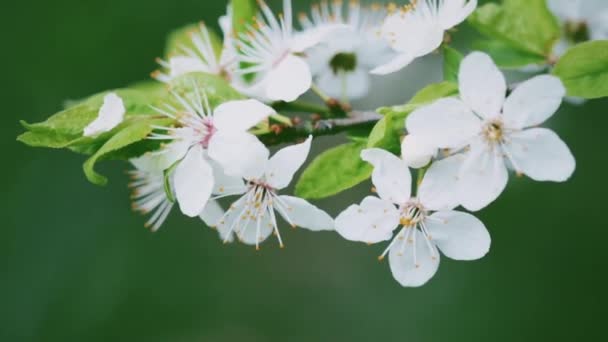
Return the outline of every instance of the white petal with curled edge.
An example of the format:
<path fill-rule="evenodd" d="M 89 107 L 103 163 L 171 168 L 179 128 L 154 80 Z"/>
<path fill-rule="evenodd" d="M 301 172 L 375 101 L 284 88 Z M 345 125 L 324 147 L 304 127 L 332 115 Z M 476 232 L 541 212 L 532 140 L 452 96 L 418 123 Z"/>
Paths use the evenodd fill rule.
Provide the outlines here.
<path fill-rule="evenodd" d="M 477 5 L 477 0 L 451 0 L 449 1 L 443 1 L 439 7 L 439 13 L 438 11 L 439 21 L 441 26 L 444 30 L 448 30 L 461 23 L 476 9 Z"/>
<path fill-rule="evenodd" d="M 427 283 L 435 274 L 439 266 L 440 257 L 437 249 L 434 244 L 430 243 L 430 249 L 423 235 L 415 228 L 412 234 L 411 232 L 409 238 L 397 241 L 391 248 L 389 254 L 389 265 L 394 278 L 404 287 L 419 287 Z M 400 239 L 408 230 L 404 228 L 396 239 Z"/>
<path fill-rule="evenodd" d="M 254 218 L 256 217 L 249 217 L 242 219 L 236 226 L 234 233 L 241 242 L 250 245 L 255 245 L 263 242 L 270 237 L 274 229 L 270 213 L 266 211 L 262 217 Z"/>
<path fill-rule="evenodd" d="M 196 217 L 202 212 L 211 195 L 214 183 L 212 169 L 208 162 L 204 159 L 202 147 L 196 145 L 190 149 L 186 156 L 175 169 L 174 178 L 174 183 L 176 198 L 182 213 L 190 217 Z"/>
<path fill-rule="evenodd" d="M 563 182 L 569 179 L 575 171 L 576 165 L 575 159 L 567 145 L 560 139 L 558 135 L 549 129 L 541 128 L 534 128 L 511 134 L 510 139 L 506 146 L 512 157 L 516 170 L 525 174 L 529 177 L 537 181 L 546 181 Z"/>
<path fill-rule="evenodd" d="M 437 151 L 437 147 L 428 140 L 420 136 L 409 134 L 403 140 L 401 146 L 402 158 L 409 167 L 414 168 L 421 168 L 429 164 L 431 160 Z"/>
<path fill-rule="evenodd" d="M 389 240 L 393 237 L 393 232 L 399 223 L 400 214 L 393 204 L 390 202 L 382 200 L 376 197 L 369 196 L 364 199 L 360 205 L 352 205 L 342 212 L 335 220 L 335 228 L 338 233 L 347 240 L 371 244 Z"/>
<path fill-rule="evenodd" d="M 289 196 L 280 196 L 280 202 L 283 210 L 279 210 L 279 213 L 289 222 L 299 227 L 308 229 L 313 231 L 334 230 L 334 221 L 327 213 L 306 201 L 300 198 Z"/>
<path fill-rule="evenodd" d="M 209 201 L 203 210 L 199 215 L 200 219 L 210 228 L 215 228 L 223 216 L 224 215 L 224 211 L 217 201 L 211 200 L 213 201 Z"/>
<path fill-rule="evenodd" d="M 385 75 L 393 73 L 398 71 L 404 68 L 410 64 L 416 57 L 409 53 L 401 53 L 389 61 L 375 68 L 370 71 L 371 74 L 380 75 Z"/>
<path fill-rule="evenodd" d="M 171 78 L 179 77 L 188 73 L 195 72 L 209 72 L 210 70 L 209 66 L 203 63 L 201 59 L 197 58 L 182 56 L 178 56 L 176 57 L 170 58 L 169 62 L 170 74 Z"/>
<path fill-rule="evenodd" d="M 490 235 L 484 224 L 474 216 L 467 213 L 455 211 L 443 211 L 434 213 L 431 218 L 426 220 L 425 224 L 432 242 L 438 247 L 445 256 L 455 260 L 476 260 L 481 258 L 489 252 L 491 241 Z"/>
<path fill-rule="evenodd" d="M 542 75 L 533 78 L 519 85 L 510 95 L 505 101 L 503 109 L 504 120 L 508 127 L 519 129 L 526 127 L 535 126 L 543 123 L 557 111 L 561 104 L 563 99 L 566 94 L 566 90 L 559 78 L 549 75 Z"/>
<path fill-rule="evenodd" d="M 291 182 L 295 173 L 299 170 L 306 160 L 309 154 L 312 140 L 312 136 L 309 136 L 305 142 L 298 144 L 286 147 L 280 150 L 272 156 L 268 162 L 265 173 L 265 178 L 269 185 L 276 189 L 282 189 L 288 186 Z"/>
<path fill-rule="evenodd" d="M 435 162 L 434 162 L 427 171 L 419 188 L 418 193 L 421 202 L 425 208 L 432 210 L 451 210 L 459 205 L 459 198 L 460 184 L 459 179 L 460 171 L 466 156 L 462 154 L 457 154 Z"/>
<path fill-rule="evenodd" d="M 98 113 L 97 118 L 84 128 L 83 135 L 86 137 L 93 137 L 106 132 L 110 131 L 117 126 L 123 121 L 126 110 L 122 99 L 115 93 L 110 93 L 105 96 L 102 105 Z"/>
<path fill-rule="evenodd" d="M 257 179 L 261 177 L 265 169 L 269 154 L 268 149 L 253 135 L 245 132 L 237 133 L 229 133 L 218 131 L 210 140 L 208 148 L 209 157 L 218 163 L 223 169 L 225 174 L 232 176 L 242 177 L 246 179 Z"/>
<path fill-rule="evenodd" d="M 363 150 L 361 154 L 361 158 L 373 165 L 374 169 L 372 175 L 372 181 L 380 198 L 400 205 L 405 203 L 410 199 L 411 193 L 411 174 L 408 167 L 404 161 L 387 151 L 375 148 Z"/>
<path fill-rule="evenodd" d="M 310 68 L 307 63 L 303 58 L 289 54 L 277 65 L 273 69 L 269 71 L 264 81 L 266 93 L 266 96 L 273 101 L 283 101 L 290 102 L 294 101 L 303 94 L 309 90 L 312 84 L 312 76 Z"/>
<path fill-rule="evenodd" d="M 456 98 L 443 98 L 429 105 L 421 107 L 410 114 L 406 121 L 406 128 L 410 134 L 423 137 L 440 148 L 451 148 L 463 145 L 467 141 L 476 135 L 481 131 L 481 121 L 471 111 L 466 104 Z"/>
<path fill-rule="evenodd" d="M 503 157 L 502 152 L 496 147 L 492 149 L 481 140 L 471 145 L 470 152 L 468 152 L 461 168 L 459 177 L 460 185 L 460 189 L 459 193 L 460 203 L 467 209 L 471 211 L 477 211 L 482 209 L 497 199 L 506 187 L 508 180 L 508 172 Z"/>
<path fill-rule="evenodd" d="M 466 104 L 470 106 L 475 113 L 485 118 L 493 118 L 500 114 L 505 99 L 507 88 L 505 77 L 492 60 L 487 54 L 479 52 L 473 52 L 464 58 L 461 64 L 459 74 L 459 88 L 461 97 Z"/>
<path fill-rule="evenodd" d="M 243 132 L 253 127 L 271 115 L 277 113 L 274 109 L 259 101 L 250 99 L 251 100 L 239 100 L 226 102 L 215 108 L 213 116 L 213 125 L 219 130 L 234 132 Z"/>

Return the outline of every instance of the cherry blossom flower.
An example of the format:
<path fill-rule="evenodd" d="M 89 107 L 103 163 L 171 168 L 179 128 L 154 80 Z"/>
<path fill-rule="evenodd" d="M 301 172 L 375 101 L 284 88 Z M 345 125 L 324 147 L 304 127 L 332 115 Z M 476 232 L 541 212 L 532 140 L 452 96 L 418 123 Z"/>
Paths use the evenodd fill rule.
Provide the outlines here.
<path fill-rule="evenodd" d="M 340 29 L 335 31 L 316 46 L 306 51 L 306 56 L 312 70 L 315 80 L 315 84 L 326 94 L 335 98 L 358 99 L 368 94 L 371 81 L 369 71 L 379 65 L 388 62 L 395 54 L 386 41 L 378 34 L 386 14 L 386 10 L 378 4 L 366 7 L 357 2 L 352 1 L 348 3 L 348 10 L 344 14 L 342 1 L 333 1 L 330 6 L 326 1 L 312 7 L 310 17 L 305 14 L 300 14 L 300 22 L 305 31 L 312 31 L 338 23 L 345 25 Z"/>
<path fill-rule="evenodd" d="M 456 260 L 474 260 L 482 258 L 489 250 L 491 242 L 490 236 L 483 223 L 470 214 L 453 210 L 441 199 L 437 199 L 423 181 L 418 192 L 418 197 L 411 197 L 412 178 L 407 165 L 404 161 L 388 152 L 380 149 L 369 149 L 362 152 L 361 157 L 374 166 L 372 181 L 379 197 L 370 196 L 365 198 L 360 205 L 352 205 L 339 215 L 335 221 L 337 232 L 347 240 L 373 244 L 385 241 L 392 241 L 378 259 L 382 260 L 388 255 L 390 268 L 394 277 L 403 287 L 420 287 L 431 279 L 438 269 L 440 257 L 439 251 L 449 258 Z"/>
<path fill-rule="evenodd" d="M 415 0 L 408 5 L 398 9 L 392 6 L 391 12 L 385 21 L 381 31 L 382 36 L 388 41 L 390 46 L 399 54 L 390 61 L 372 70 L 373 74 L 389 74 L 400 70 L 417 58 L 427 55 L 437 49 L 443 41 L 445 32 L 464 21 L 475 9 L 477 5 L 477 0 Z"/>
<path fill-rule="evenodd" d="M 83 135 L 86 137 L 93 137 L 110 131 L 117 126 L 123 121 L 126 110 L 122 99 L 115 93 L 109 93 L 104 98 L 103 103 L 98 113 L 97 118 L 84 128 Z"/>
<path fill-rule="evenodd" d="M 247 94 L 265 101 L 293 101 L 310 89 L 312 82 L 311 68 L 301 54 L 322 40 L 325 35 L 331 31 L 333 27 L 325 27 L 304 33 L 295 32 L 293 28 L 292 5 L 290 0 L 283 0 L 284 14 L 277 19 L 265 2 L 260 0 L 259 6 L 263 15 L 256 23 L 256 27 L 251 29 L 248 34 L 242 34 L 238 43 L 238 60 L 240 64 L 249 66 L 240 69 L 236 72 L 241 76 L 246 77 L 250 75 L 254 76 L 253 84 L 249 87 L 239 89 Z"/>
<path fill-rule="evenodd" d="M 151 152 L 129 161 L 136 169 L 129 171 L 132 181 L 129 185 L 133 191 L 132 197 L 133 201 L 132 206 L 134 210 L 146 215 L 152 213 L 145 226 L 149 228 L 154 232 L 158 230 L 165 221 L 174 206 L 173 202 L 168 197 L 165 188 L 165 181 L 164 170 L 170 166 L 171 159 L 168 152 L 159 153 L 155 152 Z"/>
<path fill-rule="evenodd" d="M 152 74 L 152 77 L 162 82 L 168 83 L 175 78 L 193 72 L 202 72 L 223 77 L 229 81 L 233 81 L 235 71 L 237 67 L 236 50 L 234 45 L 234 41 L 231 36 L 231 9 L 229 6 L 227 15 L 220 18 L 220 24 L 224 36 L 222 49 L 219 55 L 214 46 L 211 34 L 205 24 L 201 23 L 198 31 L 194 31 L 190 33 L 191 42 L 195 49 L 184 45 L 178 47 L 178 54 L 169 57 L 168 61 L 158 59 L 158 63 L 166 70 L 165 72 L 157 71 Z"/>
<path fill-rule="evenodd" d="M 252 134 L 248 130 L 275 112 L 272 108 L 256 100 L 243 100 L 226 102 L 211 110 L 206 95 L 196 91 L 192 101 L 174 93 L 175 97 L 183 108 L 177 109 L 170 105 L 156 109 L 161 113 L 179 122 L 179 127 L 154 127 L 167 133 L 155 133 L 150 139 L 173 141 L 167 148 L 177 150 L 174 154 L 179 162 L 175 168 L 174 185 L 177 200 L 183 213 L 192 217 L 198 216 L 204 208 L 218 183 L 217 178 L 223 173 L 239 181 L 243 174 L 247 174 L 250 168 L 257 165 L 257 160 L 268 158 L 268 152 L 260 141 Z M 224 193 L 234 190 L 224 186 Z"/>
<path fill-rule="evenodd" d="M 505 78 L 488 55 L 476 51 L 467 56 L 461 64 L 459 76 L 460 98 L 444 98 L 415 111 L 406 119 L 406 128 L 411 134 L 422 137 L 436 144 L 438 148 L 460 152 L 432 165 L 426 178 L 437 186 L 436 191 L 456 195 L 460 204 L 472 211 L 480 210 L 495 200 L 505 188 L 508 180 L 508 167 L 537 181 L 549 181 L 562 182 L 567 180 L 575 170 L 575 160 L 566 144 L 550 129 L 536 127 L 548 119 L 557 111 L 565 94 L 565 88 L 557 77 L 546 75 L 538 76 L 522 83 L 506 98 L 507 88 Z"/>
<path fill-rule="evenodd" d="M 287 187 L 291 182 L 295 173 L 307 159 L 310 149 L 312 137 L 309 137 L 305 142 L 284 148 L 279 151 L 271 158 L 263 158 L 257 159 L 257 165 L 253 168 L 244 177 L 248 185 L 241 190 L 242 197 L 235 201 L 220 218 L 217 210 L 207 210 L 201 214 L 201 218 L 208 224 L 217 228 L 225 242 L 231 241 L 235 234 L 244 244 L 255 245 L 259 250 L 259 245 L 273 233 L 277 236 L 280 246 L 284 246 L 278 226 L 275 211 L 288 223 L 294 227 L 298 226 L 314 231 L 333 230 L 333 219 L 326 213 L 303 199 L 291 196 L 279 195 L 278 191 Z"/>

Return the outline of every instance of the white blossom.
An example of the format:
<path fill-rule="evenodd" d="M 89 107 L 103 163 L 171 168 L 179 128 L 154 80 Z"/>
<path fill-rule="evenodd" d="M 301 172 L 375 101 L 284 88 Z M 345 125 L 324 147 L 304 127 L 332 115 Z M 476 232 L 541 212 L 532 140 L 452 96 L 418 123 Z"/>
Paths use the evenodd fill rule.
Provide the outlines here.
<path fill-rule="evenodd" d="M 407 164 L 402 160 L 386 151 L 379 149 L 369 149 L 362 152 L 361 157 L 374 166 L 372 181 L 379 197 L 370 196 L 365 198 L 360 205 L 351 205 L 335 219 L 336 231 L 348 240 L 373 244 L 385 241 L 391 241 L 380 257 L 381 261 L 388 253 L 390 268 L 394 277 L 402 286 L 415 287 L 424 285 L 437 271 L 440 258 L 439 250 L 447 257 L 457 260 L 473 260 L 481 258 L 489 251 L 491 241 L 489 233 L 481 221 L 467 213 L 451 210 L 450 206 L 434 196 L 434 192 L 429 192 L 424 179 L 416 197 L 411 196 L 412 179 Z"/>
<path fill-rule="evenodd" d="M 381 33 L 398 55 L 388 62 L 372 70 L 373 74 L 389 74 L 400 70 L 417 58 L 427 55 L 437 49 L 443 41 L 445 32 L 464 21 L 475 9 L 477 5 L 477 0 L 414 0 L 408 5 L 401 8 L 390 8 L 391 12 L 384 22 Z"/>
<path fill-rule="evenodd" d="M 237 65 L 236 52 L 233 39 L 231 37 L 231 15 L 229 10 L 228 15 L 220 19 L 221 26 L 224 34 L 223 46 L 219 55 L 215 48 L 209 31 L 204 23 L 199 24 L 199 30 L 190 33 L 191 41 L 194 49 L 185 45 L 179 46 L 177 54 L 169 57 L 167 61 L 160 59 L 156 60 L 165 70 L 164 72 L 158 71 L 151 74 L 155 79 L 166 83 L 180 76 L 193 72 L 202 72 L 223 77 L 229 81 L 233 81 L 234 75 Z"/>
<path fill-rule="evenodd" d="M 163 151 L 162 153 L 154 152 L 147 153 L 140 157 L 129 160 L 135 169 L 128 172 L 132 179 L 129 185 L 133 191 L 132 197 L 133 201 L 132 206 L 134 210 L 146 214 L 153 213 L 145 225 L 153 231 L 157 231 L 165 221 L 172 209 L 174 205 L 168 197 L 165 188 L 165 179 L 164 170 L 169 167 L 170 157 L 168 151 Z"/>
<path fill-rule="evenodd" d="M 425 178 L 436 184 L 436 191 L 456 196 L 455 200 L 469 210 L 480 210 L 495 200 L 506 187 L 509 169 L 538 181 L 566 181 L 574 172 L 575 160 L 565 143 L 552 130 L 536 127 L 548 119 L 557 111 L 565 94 L 564 86 L 557 77 L 546 75 L 538 76 L 520 84 L 507 98 L 507 85 L 504 77 L 488 55 L 476 51 L 467 56 L 460 65 L 459 82 L 460 98 L 444 98 L 415 111 L 406 119 L 406 127 L 409 133 L 430 140 L 439 148 L 459 152 L 432 165 Z"/>
<path fill-rule="evenodd" d="M 315 84 L 326 94 L 334 98 L 353 99 L 359 99 L 368 94 L 370 86 L 370 78 L 369 71 L 381 64 L 388 62 L 395 54 L 386 41 L 378 33 L 387 13 L 385 9 L 379 5 L 363 6 L 358 2 L 350 1 L 345 14 L 342 1 L 333 1 L 330 6 L 326 1 L 313 6 L 309 17 L 305 14 L 300 14 L 300 22 L 305 31 L 313 31 L 336 24 L 343 24 L 342 28 L 334 31 L 316 46 L 306 51 L 306 58 L 310 65 L 315 79 Z"/>
<path fill-rule="evenodd" d="M 328 214 L 306 201 L 300 198 L 278 194 L 279 190 L 286 188 L 291 182 L 295 173 L 307 159 L 310 149 L 312 137 L 310 137 L 303 143 L 281 149 L 271 159 L 263 158 L 257 159 L 257 165 L 244 176 L 248 186 L 241 188 L 242 197 L 235 201 L 223 215 L 219 216 L 217 210 L 206 210 L 201 215 L 201 219 L 218 230 L 226 242 L 231 241 L 235 234 L 243 243 L 254 245 L 259 249 L 259 244 L 265 240 L 274 232 L 277 236 L 280 246 L 283 247 L 283 243 L 277 222 L 275 211 L 288 223 L 294 227 L 299 226 L 313 231 L 332 230 L 334 226 L 333 220 Z"/>
<path fill-rule="evenodd" d="M 126 110 L 122 99 L 114 92 L 107 94 L 104 98 L 103 103 L 98 113 L 97 118 L 84 128 L 83 135 L 86 137 L 94 137 L 106 132 L 110 131 L 117 126 L 123 121 Z"/>
<path fill-rule="evenodd" d="M 249 95 L 265 101 L 293 101 L 310 89 L 312 82 L 312 74 L 309 65 L 301 55 L 304 51 L 317 44 L 332 29 L 328 27 L 304 33 L 294 32 L 291 0 L 283 0 L 284 14 L 277 19 L 265 2 L 260 0 L 259 6 L 263 15 L 248 34 L 242 34 L 238 43 L 238 60 L 241 65 L 249 65 L 238 70 L 238 74 L 245 78 L 253 76 L 254 80 L 251 86 L 238 89 Z"/>
<path fill-rule="evenodd" d="M 179 164 L 175 167 L 174 186 L 177 200 L 183 213 L 192 217 L 199 215 L 214 192 L 229 193 L 242 186 L 242 175 L 247 174 L 253 166 L 257 165 L 257 160 L 268 158 L 268 152 L 260 141 L 252 134 L 248 130 L 275 112 L 272 108 L 256 100 L 243 100 L 226 102 L 212 110 L 205 95 L 196 91 L 192 100 L 187 99 L 175 93 L 173 94 L 183 108 L 177 109 L 169 104 L 157 111 L 180 122 L 178 127 L 154 127 L 167 133 L 155 133 L 150 139 L 168 140 L 173 142 L 166 148 L 176 150 L 175 159 Z"/>

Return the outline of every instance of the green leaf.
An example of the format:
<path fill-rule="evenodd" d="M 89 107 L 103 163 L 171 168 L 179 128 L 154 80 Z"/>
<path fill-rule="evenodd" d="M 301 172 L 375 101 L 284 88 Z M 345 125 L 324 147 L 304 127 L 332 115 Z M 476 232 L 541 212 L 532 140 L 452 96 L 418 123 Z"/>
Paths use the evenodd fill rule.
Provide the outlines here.
<path fill-rule="evenodd" d="M 367 148 L 373 148 L 375 147 L 384 149 L 397 154 L 400 150 L 400 136 L 404 126 L 395 127 L 395 121 L 392 114 L 390 113 L 382 118 L 374 127 L 371 132 L 367 141 Z"/>
<path fill-rule="evenodd" d="M 124 128 L 123 123 L 111 131 L 95 137 L 83 137 L 83 129 L 96 118 L 103 103 L 103 99 L 108 92 L 104 92 L 80 101 L 72 106 L 52 116 L 43 122 L 31 124 L 24 122 L 20 122 L 29 131 L 19 136 L 17 140 L 32 147 L 61 148 L 69 148 L 78 152 L 90 154 L 96 150 L 115 133 Z M 123 100 L 126 109 L 125 121 L 132 117 L 152 114 L 157 115 L 149 106 L 155 104 L 166 96 L 166 91 L 161 91 L 149 84 L 147 90 L 121 89 L 115 91 Z"/>
<path fill-rule="evenodd" d="M 171 124 L 173 120 L 164 118 L 162 119 L 146 117 L 142 117 L 134 120 L 127 126 L 114 135 L 84 163 L 83 168 L 85 174 L 88 180 L 93 183 L 99 185 L 105 185 L 107 182 L 107 178 L 97 173 L 94 168 L 98 160 L 107 159 L 108 155 L 113 152 L 119 151 L 145 139 L 153 130 L 153 125 L 167 126 Z"/>
<path fill-rule="evenodd" d="M 558 22 L 548 9 L 545 0 L 504 0 L 501 5 L 490 3 L 480 7 L 469 17 L 469 23 L 483 34 L 491 38 L 499 40 L 520 51 L 543 57 L 549 56 L 555 43 L 559 38 L 561 33 Z"/>
<path fill-rule="evenodd" d="M 372 167 L 360 158 L 361 151 L 367 148 L 367 144 L 362 142 L 352 142 L 350 143 L 341 145 L 326 151 L 317 157 L 303 173 L 296 186 L 295 192 L 297 196 L 308 199 L 322 199 L 339 193 L 355 186 L 368 179 L 371 175 L 372 171 Z"/>
<path fill-rule="evenodd" d="M 502 41 L 496 40 L 478 40 L 473 43 L 473 47 L 477 50 L 484 51 L 490 55 L 496 64 L 502 68 L 513 69 L 521 68 L 530 65 L 538 65 L 540 66 L 548 64 L 546 57 L 526 52 L 513 47 Z"/>
<path fill-rule="evenodd" d="M 187 54 L 187 49 L 198 53 L 198 49 L 192 41 L 192 34 L 200 32 L 205 29 L 208 31 L 210 41 L 215 53 L 219 57 L 223 48 L 223 44 L 222 39 L 218 36 L 216 32 L 200 23 L 191 23 L 171 32 L 168 36 L 165 48 L 165 58 L 168 59 L 173 56 Z"/>
<path fill-rule="evenodd" d="M 247 27 L 247 25 L 252 23 L 255 16 L 257 12 L 257 6 L 255 0 L 232 0 L 232 11 L 233 29 L 237 35 L 245 31 Z"/>
<path fill-rule="evenodd" d="M 218 106 L 220 104 L 228 101 L 244 99 L 244 96 L 231 87 L 227 81 L 219 76 L 199 72 L 187 74 L 174 79 L 170 84 L 172 90 L 183 96 L 194 96 L 196 91 L 203 92 L 205 93 L 212 107 Z"/>
<path fill-rule="evenodd" d="M 458 94 L 458 86 L 455 82 L 444 82 L 432 84 L 419 91 L 407 104 L 403 105 L 388 107 L 383 107 L 378 109 L 377 112 L 383 115 L 393 114 L 395 120 L 404 120 L 406 116 L 416 109 L 422 106 L 433 102 L 441 98 L 453 96 Z"/>
<path fill-rule="evenodd" d="M 562 56 L 553 70 L 553 74 L 559 77 L 565 85 L 569 96 L 583 97 L 589 99 L 599 98 L 608 96 L 608 41 L 604 40 L 602 41 L 593 41 L 580 44 L 570 49 Z"/>
<path fill-rule="evenodd" d="M 446 45 L 445 44 L 443 48 L 444 54 L 444 59 L 443 68 L 444 80 L 452 82 L 458 82 L 458 75 L 461 62 L 464 57 L 460 52 Z"/>

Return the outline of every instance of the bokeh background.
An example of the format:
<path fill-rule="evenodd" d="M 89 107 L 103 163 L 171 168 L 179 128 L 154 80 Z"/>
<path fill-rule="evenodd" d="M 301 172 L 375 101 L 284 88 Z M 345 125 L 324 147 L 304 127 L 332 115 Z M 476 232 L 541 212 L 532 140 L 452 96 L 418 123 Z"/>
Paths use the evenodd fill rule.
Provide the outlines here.
<path fill-rule="evenodd" d="M 161 54 L 166 33 L 182 24 L 203 20 L 210 24 L 225 11 L 225 1 L 181 0 L 31 1 L 5 1 L 0 17 L 2 77 L 0 138 L 2 145 L 0 213 L 0 341 L 484 341 L 566 341 L 578 338 L 605 340 L 607 256 L 606 167 L 605 129 L 608 123 L 608 100 L 595 100 L 581 107 L 566 105 L 549 123 L 570 146 L 579 163 L 574 178 L 566 184 L 535 183 L 525 179 L 513 179 L 505 195 L 479 215 L 490 229 L 494 242 L 489 256 L 478 262 L 453 262 L 444 257 L 438 275 L 422 289 L 405 289 L 392 279 L 387 262 L 379 263 L 376 258 L 385 245 L 368 246 L 347 242 L 335 234 L 283 229 L 288 248 L 280 250 L 274 241 L 268 241 L 259 253 L 244 244 L 224 246 L 213 232 L 200 222 L 173 214 L 161 231 L 153 235 L 143 228 L 144 219 L 131 212 L 124 163 L 109 163 L 101 169 L 112 177 L 108 187 L 99 188 L 87 183 L 81 171 L 83 157 L 66 152 L 34 149 L 18 144 L 14 138 L 22 131 L 17 120 L 38 121 L 59 110 L 63 101 L 144 79 L 156 68 L 153 58 Z M 373 108 L 380 104 L 404 103 L 418 87 L 441 78 L 440 59 L 433 55 L 409 67 L 407 71 L 376 85 L 375 96 L 357 106 Z M 357 189 L 318 203 L 334 215 L 369 192 L 369 183 Z M 315 142 L 315 152 L 344 138 L 323 138 Z M 465 26 L 455 37 L 466 49 L 471 33 Z M 296 0 L 295 6 L 304 10 L 310 2 Z M 280 1 L 270 1 L 278 11 Z"/>

